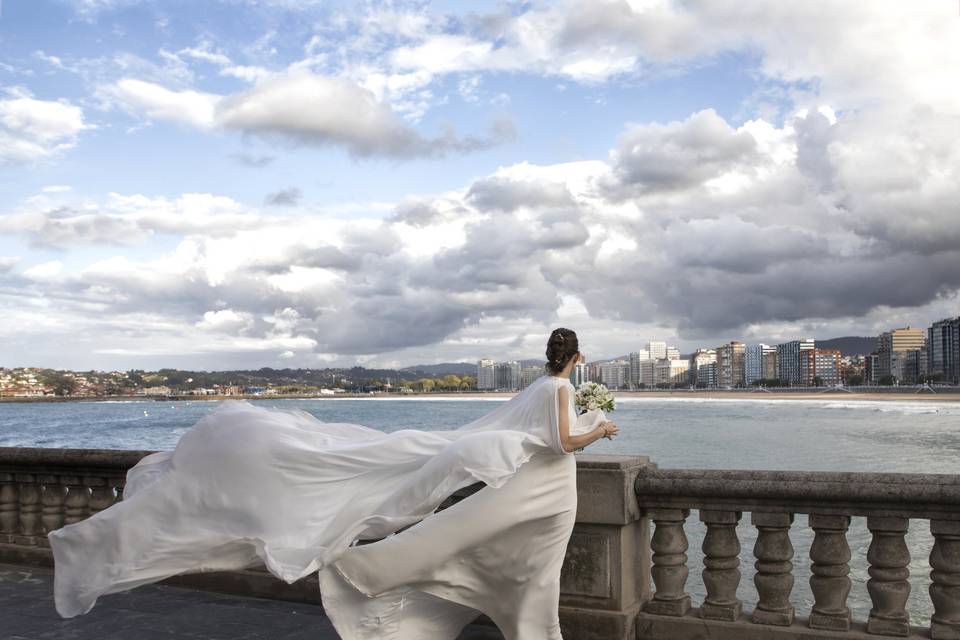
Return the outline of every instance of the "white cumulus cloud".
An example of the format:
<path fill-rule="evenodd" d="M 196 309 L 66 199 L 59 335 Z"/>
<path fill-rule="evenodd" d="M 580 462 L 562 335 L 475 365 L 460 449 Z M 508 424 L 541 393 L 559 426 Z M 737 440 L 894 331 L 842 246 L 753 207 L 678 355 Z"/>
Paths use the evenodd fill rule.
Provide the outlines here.
<path fill-rule="evenodd" d="M 80 133 L 91 126 L 85 122 L 82 109 L 67 102 L 36 99 L 26 89 L 7 89 L 6 97 L 0 98 L 0 163 L 30 163 L 51 157 L 74 146 Z"/>

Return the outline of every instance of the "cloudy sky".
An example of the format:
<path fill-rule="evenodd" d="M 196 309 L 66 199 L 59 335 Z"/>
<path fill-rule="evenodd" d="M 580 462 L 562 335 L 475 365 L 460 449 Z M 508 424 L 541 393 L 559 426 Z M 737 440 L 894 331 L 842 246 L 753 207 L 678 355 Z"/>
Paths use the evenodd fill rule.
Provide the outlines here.
<path fill-rule="evenodd" d="M 893 326 L 922 325 L 960 312 L 960 12 L 950 0 L 784 1 L 668 0 L 470 3 L 373 3 L 278 0 L 4 0 L 0 17 L 0 365 L 84 368 L 397 366 L 443 361 L 540 357 L 552 327 L 574 328 L 589 358 L 623 354 L 657 338 L 688 350 L 735 339 L 772 342 L 806 336 L 874 335 Z"/>

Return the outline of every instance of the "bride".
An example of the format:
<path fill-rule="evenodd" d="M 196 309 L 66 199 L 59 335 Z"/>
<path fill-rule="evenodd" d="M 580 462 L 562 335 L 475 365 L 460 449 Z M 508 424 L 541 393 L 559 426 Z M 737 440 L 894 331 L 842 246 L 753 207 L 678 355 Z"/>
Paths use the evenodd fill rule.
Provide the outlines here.
<path fill-rule="evenodd" d="M 619 431 L 599 409 L 576 416 L 571 371 L 583 359 L 575 332 L 558 327 L 548 339 L 546 374 L 486 415 L 457 429 L 430 431 L 403 429 L 389 433 L 355 424 L 322 422 L 302 410 L 271 410 L 242 401 L 226 401 L 182 435 L 174 450 L 149 454 L 128 470 L 122 500 L 86 519 L 48 532 L 55 563 L 54 592 L 56 609 L 63 618 L 88 613 L 101 595 L 127 590 L 178 574 L 242 569 L 263 563 L 272 574 L 290 584 L 317 571 L 324 609 L 343 640 L 451 640 L 482 612 L 489 616 L 508 640 L 561 640 L 558 612 L 560 570 L 576 514 L 576 464 L 572 452 Z M 434 511 L 453 492 L 478 481 L 487 486 L 444 510 Z"/>

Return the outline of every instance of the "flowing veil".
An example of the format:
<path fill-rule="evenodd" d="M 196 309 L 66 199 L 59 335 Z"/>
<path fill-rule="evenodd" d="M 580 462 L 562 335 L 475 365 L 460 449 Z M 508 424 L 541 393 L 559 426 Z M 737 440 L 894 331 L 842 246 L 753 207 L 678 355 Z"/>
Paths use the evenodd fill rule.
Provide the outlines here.
<path fill-rule="evenodd" d="M 429 516 L 452 492 L 479 481 L 498 488 L 536 453 L 566 454 L 559 442 L 557 389 L 570 381 L 546 375 L 484 416 L 457 429 L 433 431 L 402 429 L 388 433 L 357 424 L 322 422 L 305 411 L 270 409 L 244 401 L 226 401 L 184 433 L 173 450 L 150 454 L 128 470 L 122 500 L 86 519 L 48 532 L 55 563 L 54 588 L 56 610 L 68 618 L 90 611 L 100 595 L 122 591 L 178 574 L 243 569 L 262 562 L 273 575 L 289 584 L 332 563 L 357 539 L 382 538 Z M 605 416 L 600 411 L 580 417 L 570 431 L 588 431 Z"/>

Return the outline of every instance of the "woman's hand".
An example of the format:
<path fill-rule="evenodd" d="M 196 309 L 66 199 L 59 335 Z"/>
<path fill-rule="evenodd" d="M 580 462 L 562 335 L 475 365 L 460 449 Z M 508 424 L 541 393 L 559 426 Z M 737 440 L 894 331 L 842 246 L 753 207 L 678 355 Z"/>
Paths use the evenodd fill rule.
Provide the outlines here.
<path fill-rule="evenodd" d="M 619 428 L 614 422 L 610 421 L 606 421 L 600 424 L 604 431 L 603 437 L 612 440 L 612 436 L 619 434 Z"/>

